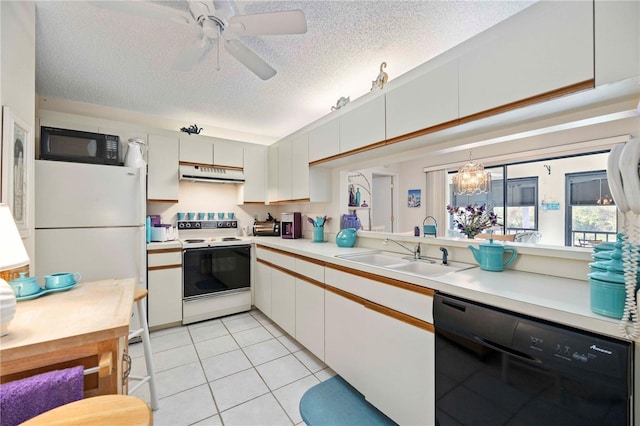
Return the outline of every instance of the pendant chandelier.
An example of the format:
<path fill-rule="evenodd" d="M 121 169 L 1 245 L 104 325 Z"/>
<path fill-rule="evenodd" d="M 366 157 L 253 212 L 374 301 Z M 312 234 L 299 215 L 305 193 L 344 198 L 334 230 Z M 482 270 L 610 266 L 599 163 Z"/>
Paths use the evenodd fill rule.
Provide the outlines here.
<path fill-rule="evenodd" d="M 453 190 L 456 195 L 472 194 L 477 193 L 486 193 L 491 191 L 491 172 L 485 171 L 483 165 L 479 163 L 473 163 L 471 157 L 471 151 L 469 154 L 469 162 L 458 169 L 458 173 L 453 176 Z"/>

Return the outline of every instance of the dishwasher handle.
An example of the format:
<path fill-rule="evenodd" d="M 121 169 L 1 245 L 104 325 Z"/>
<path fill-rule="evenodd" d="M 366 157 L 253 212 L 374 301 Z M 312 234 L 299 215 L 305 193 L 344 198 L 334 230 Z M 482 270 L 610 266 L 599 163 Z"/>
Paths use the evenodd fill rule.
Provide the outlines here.
<path fill-rule="evenodd" d="M 543 361 L 528 354 L 518 351 L 513 348 L 507 347 L 487 339 L 478 336 L 474 336 L 474 340 L 478 343 L 500 352 L 514 357 L 523 361 L 531 363 L 542 364 Z"/>

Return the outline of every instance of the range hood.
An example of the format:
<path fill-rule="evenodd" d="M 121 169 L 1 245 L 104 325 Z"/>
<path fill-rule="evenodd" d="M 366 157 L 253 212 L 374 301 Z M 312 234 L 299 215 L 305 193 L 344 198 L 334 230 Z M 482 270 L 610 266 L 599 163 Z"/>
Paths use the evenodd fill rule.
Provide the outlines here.
<path fill-rule="evenodd" d="M 180 165 L 180 179 L 184 180 L 205 182 L 214 183 L 244 183 L 245 181 L 243 171 L 237 170 L 214 167 L 184 165 Z"/>

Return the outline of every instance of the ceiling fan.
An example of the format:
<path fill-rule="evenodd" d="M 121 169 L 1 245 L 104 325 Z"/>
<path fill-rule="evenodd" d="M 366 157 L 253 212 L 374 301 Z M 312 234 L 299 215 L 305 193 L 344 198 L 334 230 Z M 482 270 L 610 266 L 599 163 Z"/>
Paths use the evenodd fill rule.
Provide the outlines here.
<path fill-rule="evenodd" d="M 276 70 L 238 39 L 243 36 L 281 35 L 290 34 L 304 34 L 307 30 L 306 18 L 302 10 L 294 10 L 242 15 L 235 15 L 236 7 L 232 0 L 214 0 L 212 1 L 188 1 L 189 12 L 160 5 L 154 2 L 136 1 L 118 1 L 96 2 L 104 7 L 144 16 L 171 20 L 177 22 L 196 26 L 197 38 L 192 45 L 186 46 L 176 59 L 173 66 L 175 70 L 190 71 L 215 45 L 216 51 L 216 68 L 220 69 L 219 61 L 220 45 L 232 56 L 264 81 L 276 75 Z"/>

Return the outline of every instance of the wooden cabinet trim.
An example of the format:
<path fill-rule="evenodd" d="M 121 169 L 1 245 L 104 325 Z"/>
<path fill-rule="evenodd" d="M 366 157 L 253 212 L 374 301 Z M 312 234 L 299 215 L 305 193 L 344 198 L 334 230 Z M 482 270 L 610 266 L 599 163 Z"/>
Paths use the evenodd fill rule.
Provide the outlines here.
<path fill-rule="evenodd" d="M 325 288 L 325 284 L 304 275 L 291 270 L 261 259 L 257 259 L 257 262 L 265 265 L 272 268 L 280 271 L 295 278 L 302 280 L 310 284 L 317 286 L 321 288 Z"/>
<path fill-rule="evenodd" d="M 262 249 L 267 250 L 283 255 L 291 257 L 302 260 L 322 266 L 326 266 L 326 262 L 322 261 L 309 257 L 301 255 L 295 254 L 282 250 L 262 245 L 263 244 L 256 244 L 256 247 Z"/>
<path fill-rule="evenodd" d="M 148 271 L 164 270 L 169 269 L 177 269 L 182 268 L 182 264 L 173 264 L 169 265 L 165 265 L 153 266 L 148 267 Z"/>
<path fill-rule="evenodd" d="M 432 297 L 436 294 L 433 289 L 402 281 L 366 272 L 334 264 L 327 263 L 325 266 L 339 271 L 369 279 L 385 284 L 411 291 L 424 295 Z"/>
<path fill-rule="evenodd" d="M 365 307 L 392 318 L 432 333 L 434 333 L 434 325 L 411 316 L 395 310 L 370 301 L 361 297 L 329 285 L 325 284 L 325 290 L 364 306 Z"/>
<path fill-rule="evenodd" d="M 429 332 L 434 333 L 435 330 L 433 324 L 428 323 L 406 314 L 372 302 L 366 301 L 364 305 L 367 308 L 392 318 L 416 327 L 420 328 Z"/>
<path fill-rule="evenodd" d="M 516 109 L 575 93 L 595 88 L 595 79 L 587 80 L 513 102 L 453 120 L 389 139 L 328 157 L 313 161 L 308 163 L 310 167 L 340 159 L 356 154 L 429 134 L 453 127 L 499 114 Z"/>
<path fill-rule="evenodd" d="M 171 203 L 175 204 L 178 203 L 179 200 L 175 199 L 147 199 L 147 202 L 162 203 Z"/>
<path fill-rule="evenodd" d="M 179 248 L 177 247 L 175 248 L 169 248 L 155 249 L 151 249 L 146 252 L 150 255 L 155 254 L 171 253 L 180 252 L 181 252 L 183 248 Z"/>

